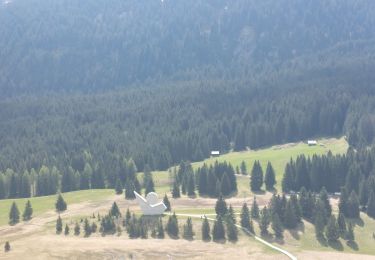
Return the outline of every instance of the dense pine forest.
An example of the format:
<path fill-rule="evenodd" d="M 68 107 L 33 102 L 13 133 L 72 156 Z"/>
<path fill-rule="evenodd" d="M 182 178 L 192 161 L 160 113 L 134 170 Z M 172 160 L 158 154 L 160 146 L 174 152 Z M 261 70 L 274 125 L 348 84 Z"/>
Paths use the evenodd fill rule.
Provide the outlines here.
<path fill-rule="evenodd" d="M 219 150 L 223 153 L 234 150 L 256 149 L 267 146 L 325 136 L 346 136 L 354 152 L 373 145 L 375 136 L 375 90 L 374 83 L 375 2 L 369 0 L 305 1 L 256 1 L 250 0 L 228 1 L 126 1 L 110 0 L 85 3 L 69 0 L 60 1 L 16 0 L 0 6 L 0 57 L 0 76 L 0 197 L 25 197 L 81 189 L 115 187 L 118 179 L 126 186 L 126 176 L 133 176 L 138 171 L 144 171 L 147 165 L 153 170 L 164 170 L 183 161 L 198 161 L 208 157 L 211 150 Z M 350 174 L 349 164 L 356 155 L 334 158 L 344 164 L 339 180 L 326 188 L 330 191 L 338 191 Z M 311 179 L 306 185 L 292 179 L 285 190 L 297 190 L 302 187 L 318 191 L 322 188 Z M 311 158 L 306 167 L 313 167 L 315 158 Z M 17 194 L 10 194 L 10 187 L 16 187 Z M 367 169 L 356 174 L 368 176 Z M 292 161 L 287 169 L 296 167 Z M 330 176 L 331 167 L 325 174 Z M 232 186 L 228 194 L 236 189 Z"/>

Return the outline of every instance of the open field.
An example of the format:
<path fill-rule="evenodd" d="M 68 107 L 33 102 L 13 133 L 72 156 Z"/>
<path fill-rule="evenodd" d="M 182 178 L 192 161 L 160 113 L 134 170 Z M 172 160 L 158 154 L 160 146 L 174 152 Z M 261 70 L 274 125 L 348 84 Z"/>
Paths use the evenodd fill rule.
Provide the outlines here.
<path fill-rule="evenodd" d="M 193 168 L 201 167 L 204 163 L 208 165 L 213 164 L 217 161 L 222 162 L 226 161 L 231 163 L 233 167 L 240 166 L 241 162 L 245 161 L 247 168 L 249 174 L 255 160 L 259 160 L 262 166 L 264 173 L 269 160 L 271 162 L 275 170 L 277 183 L 276 188 L 281 191 L 281 182 L 286 164 L 291 158 L 295 158 L 299 155 L 303 154 L 307 156 L 327 154 L 330 150 L 334 154 L 344 154 L 348 148 L 348 144 L 343 136 L 340 138 L 318 139 L 318 146 L 309 146 L 303 142 L 278 145 L 263 149 L 238 152 L 233 152 L 213 158 L 209 158 L 201 162 L 196 162 L 192 163 Z M 154 172 L 154 180 L 157 187 L 157 191 L 162 194 L 168 192 L 170 189 L 170 174 L 166 171 Z M 249 188 L 249 180 L 247 176 L 237 176 L 238 192 L 237 196 L 242 198 L 251 195 Z"/>
<path fill-rule="evenodd" d="M 34 211 L 33 215 L 36 216 L 55 208 L 55 204 L 57 195 L 52 195 L 50 196 L 36 197 L 25 199 L 14 199 L 0 200 L 0 226 L 7 224 L 9 219 L 8 215 L 12 202 L 15 201 L 21 214 L 27 201 L 30 200 Z M 65 201 L 69 204 L 84 202 L 97 201 L 103 200 L 110 197 L 114 195 L 114 191 L 111 189 L 102 189 L 98 190 L 89 190 L 79 191 L 64 193 L 64 197 Z"/>
<path fill-rule="evenodd" d="M 72 234 L 72 229 L 75 222 L 98 213 L 105 215 L 115 200 L 124 214 L 127 208 L 138 215 L 142 214 L 135 200 L 130 201 L 124 200 L 124 195 L 115 195 L 112 189 L 71 192 L 63 195 L 68 204 L 68 210 L 61 214 L 64 224 L 68 223 L 71 228 L 71 234 L 67 236 L 55 234 L 55 222 L 58 215 L 54 210 L 56 195 L 30 199 L 34 210 L 34 218 L 28 222 L 22 222 L 14 226 L 7 226 L 9 209 L 12 201 L 16 201 L 21 212 L 27 199 L 7 200 L 0 201 L 0 246 L 9 240 L 13 250 L 6 254 L 0 251 L 0 258 L 11 259 L 25 259 L 32 255 L 37 259 L 88 259 L 115 259 L 119 258 L 128 259 L 227 259 L 233 257 L 244 259 L 287 259 L 286 256 L 270 248 L 241 232 L 237 243 L 208 243 L 201 241 L 201 219 L 193 218 L 194 230 L 196 234 L 194 241 L 187 241 L 181 238 L 176 240 L 167 237 L 163 240 L 149 238 L 146 242 L 141 239 L 129 239 L 125 229 L 120 236 L 114 235 L 101 236 L 97 233 L 88 238 L 84 238 L 82 234 L 78 237 Z M 341 240 L 341 247 L 334 248 L 320 244 L 315 237 L 314 227 L 306 221 L 298 230 L 288 230 L 283 233 L 285 237 L 283 242 L 268 241 L 302 259 L 326 259 L 330 257 L 341 259 L 373 259 L 375 255 L 373 244 L 372 234 L 375 230 L 375 221 L 362 214 L 362 222 L 358 221 L 355 231 L 355 235 L 358 248 L 349 247 Z M 342 139 L 325 139 L 320 141 L 322 146 L 310 147 L 301 143 L 276 146 L 261 150 L 227 154 L 217 158 L 206 159 L 205 163 L 212 163 L 216 160 L 230 162 L 235 166 L 245 160 L 250 171 L 253 160 L 260 160 L 263 167 L 270 160 L 274 166 L 279 180 L 280 181 L 286 162 L 302 153 L 306 155 L 327 153 L 329 149 L 334 153 L 344 153 L 347 148 L 346 140 Z M 214 207 L 217 199 L 200 197 L 190 198 L 184 196 L 179 199 L 173 199 L 169 195 L 172 209 L 177 214 L 198 216 L 205 214 L 215 219 Z M 247 176 L 237 176 L 239 191 L 237 196 L 226 199 L 227 204 L 233 206 L 238 218 L 243 203 L 251 204 L 254 196 L 249 191 L 249 180 Z M 164 193 L 169 193 L 170 174 L 166 171 L 153 172 L 156 189 L 161 198 Z M 266 206 L 272 194 L 268 192 L 257 196 L 257 200 L 260 207 Z M 180 233 L 188 216 L 179 216 Z M 337 199 L 331 199 L 334 210 L 337 210 Z M 259 235 L 259 225 L 255 222 L 255 230 Z M 205 162 L 198 162 L 192 165 L 198 167 Z M 168 216 L 164 216 L 163 221 L 167 221 Z M 91 217 L 89 221 L 98 221 Z"/>

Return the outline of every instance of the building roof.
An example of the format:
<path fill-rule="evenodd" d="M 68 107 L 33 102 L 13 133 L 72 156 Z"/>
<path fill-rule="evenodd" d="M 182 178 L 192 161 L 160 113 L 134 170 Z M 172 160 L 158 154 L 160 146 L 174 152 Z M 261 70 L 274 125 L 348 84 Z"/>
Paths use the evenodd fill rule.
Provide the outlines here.
<path fill-rule="evenodd" d="M 211 151 L 211 155 L 220 155 L 220 151 Z"/>

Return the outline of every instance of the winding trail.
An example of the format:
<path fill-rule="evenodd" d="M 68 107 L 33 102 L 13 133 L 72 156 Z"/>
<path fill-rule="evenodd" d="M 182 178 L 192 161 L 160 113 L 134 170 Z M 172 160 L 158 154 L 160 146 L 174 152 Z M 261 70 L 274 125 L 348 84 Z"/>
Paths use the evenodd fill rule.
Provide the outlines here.
<path fill-rule="evenodd" d="M 280 252 L 288 257 L 292 260 L 297 260 L 297 257 L 293 255 L 289 252 L 274 245 L 255 235 L 250 232 L 245 228 L 237 224 L 235 226 L 238 228 L 242 229 L 246 234 L 255 238 L 255 240 L 256 240 L 265 245 L 279 252 Z M 208 218 L 206 219 L 212 221 L 216 221 L 216 219 L 210 218 L 207 217 L 207 215 L 215 215 L 216 217 L 216 214 L 207 214 L 203 215 L 195 214 L 176 214 L 176 216 L 184 216 L 188 217 L 204 219 L 202 218 L 206 217 Z M 172 213 L 169 214 L 172 215 Z"/>

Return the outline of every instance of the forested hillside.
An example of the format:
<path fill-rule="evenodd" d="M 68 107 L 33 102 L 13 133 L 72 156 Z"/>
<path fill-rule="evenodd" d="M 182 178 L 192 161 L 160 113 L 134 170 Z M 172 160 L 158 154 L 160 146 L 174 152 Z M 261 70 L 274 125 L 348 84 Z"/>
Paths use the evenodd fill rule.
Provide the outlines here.
<path fill-rule="evenodd" d="M 0 90 L 5 94 L 33 93 L 37 90 L 82 90 L 105 89 L 132 85 L 135 81 L 174 79 L 234 77 L 250 78 L 266 71 L 284 67 L 295 72 L 300 66 L 307 67 L 314 63 L 332 66 L 342 63 L 356 64 L 359 60 L 372 62 L 375 31 L 375 2 L 371 0 L 278 0 L 236 0 L 201 0 L 197 1 L 171 0 L 134 1 L 130 0 L 101 0 L 85 2 L 70 0 L 43 1 L 39 0 L 12 0 L 0 5 Z"/>
<path fill-rule="evenodd" d="M 375 73 L 375 2 L 370 0 L 305 1 L 291 0 L 185 1 L 181 0 L 145 1 L 100 0 L 87 2 L 68 0 L 43 1 L 39 0 L 14 0 L 0 3 L 0 171 L 10 178 L 13 174 L 20 180 L 28 174 L 46 176 L 53 184 L 60 183 L 64 174 L 85 176 L 82 188 L 99 187 L 115 187 L 117 176 L 127 171 L 134 173 L 148 165 L 153 169 L 165 169 L 183 160 L 198 161 L 208 157 L 211 150 L 221 151 L 253 149 L 276 144 L 324 136 L 346 135 L 350 144 L 357 148 L 373 144 L 375 136 Z"/>

